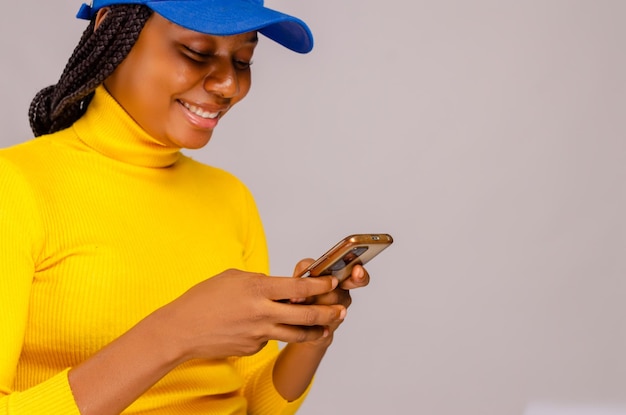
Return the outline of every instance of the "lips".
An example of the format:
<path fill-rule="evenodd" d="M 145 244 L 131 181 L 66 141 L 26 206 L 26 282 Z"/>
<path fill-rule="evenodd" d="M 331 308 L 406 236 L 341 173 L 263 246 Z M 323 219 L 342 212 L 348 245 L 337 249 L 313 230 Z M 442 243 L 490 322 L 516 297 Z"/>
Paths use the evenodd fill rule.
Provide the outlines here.
<path fill-rule="evenodd" d="M 191 112 L 196 115 L 205 119 L 214 119 L 218 117 L 222 111 L 212 112 L 204 109 L 198 106 L 181 101 L 181 104 Z"/>

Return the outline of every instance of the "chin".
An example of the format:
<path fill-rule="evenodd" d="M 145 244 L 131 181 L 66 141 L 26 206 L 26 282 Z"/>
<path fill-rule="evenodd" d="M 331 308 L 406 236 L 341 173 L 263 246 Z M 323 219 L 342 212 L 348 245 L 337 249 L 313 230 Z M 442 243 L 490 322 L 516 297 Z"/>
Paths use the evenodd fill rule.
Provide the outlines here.
<path fill-rule="evenodd" d="M 208 144 L 210 140 L 205 140 L 205 141 L 201 143 L 197 143 L 182 145 L 181 148 L 192 150 L 195 150 L 200 149 L 204 147 Z"/>
<path fill-rule="evenodd" d="M 211 137 L 207 137 L 202 138 L 204 139 L 195 140 L 184 143 L 185 144 L 182 148 L 193 149 L 199 149 L 205 147 L 210 141 Z"/>
<path fill-rule="evenodd" d="M 175 140 L 171 140 L 174 145 L 181 148 L 188 149 L 192 150 L 199 149 L 207 145 L 210 141 L 212 134 L 205 134 L 207 133 L 199 135 L 186 137 L 182 139 Z"/>

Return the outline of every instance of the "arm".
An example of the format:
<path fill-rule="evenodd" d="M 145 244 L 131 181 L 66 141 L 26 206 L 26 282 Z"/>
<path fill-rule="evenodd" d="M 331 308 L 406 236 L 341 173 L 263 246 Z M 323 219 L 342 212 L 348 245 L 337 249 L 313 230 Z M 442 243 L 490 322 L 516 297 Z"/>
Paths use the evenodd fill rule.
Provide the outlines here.
<path fill-rule="evenodd" d="M 43 415 L 52 413 L 79 414 L 68 384 L 66 372 L 62 372 L 31 389 L 21 392 L 14 392 L 13 387 L 19 358 L 22 350 L 25 331 L 28 319 L 30 294 L 36 262 L 41 251 L 43 238 L 42 223 L 38 213 L 36 200 L 23 176 L 7 162 L 0 157 L 0 246 L 0 326 L 2 330 L 0 337 L 0 413 L 6 414 Z"/>
<path fill-rule="evenodd" d="M 343 307 L 340 318 L 334 323 L 326 327 L 327 335 L 314 341 L 299 343 L 291 343 L 285 346 L 278 358 L 274 367 L 273 377 L 276 389 L 286 400 L 293 401 L 302 395 L 309 385 L 321 361 L 332 342 L 334 333 L 346 316 L 346 310 L 352 301 L 348 289 L 366 286 L 369 281 L 369 276 L 363 267 L 357 265 L 353 270 L 352 276 L 331 292 L 321 295 L 309 300 L 309 303 L 320 304 L 338 304 Z M 299 262 L 295 269 L 294 276 L 300 274 L 313 260 L 304 260 Z"/>
<path fill-rule="evenodd" d="M 301 280 L 230 270 L 209 279 L 193 287 L 180 297 L 150 315 L 124 334 L 78 366 L 69 371 L 69 381 L 77 403 L 83 415 L 96 414 L 118 414 L 167 373 L 179 364 L 190 359 L 222 359 L 231 356 L 247 356 L 257 352 L 271 339 L 287 342 L 312 342 L 323 337 L 325 330 L 321 327 L 335 325 L 344 307 L 335 305 L 299 305 L 278 303 L 274 300 L 292 297 L 308 297 L 332 291 L 336 284 L 335 278 L 321 278 Z"/>

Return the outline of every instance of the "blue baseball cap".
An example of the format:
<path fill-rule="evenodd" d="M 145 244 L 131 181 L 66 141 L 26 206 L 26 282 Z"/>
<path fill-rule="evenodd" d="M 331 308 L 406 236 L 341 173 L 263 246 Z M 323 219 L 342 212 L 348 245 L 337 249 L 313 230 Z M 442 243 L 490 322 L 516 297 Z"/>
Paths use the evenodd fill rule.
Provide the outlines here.
<path fill-rule="evenodd" d="M 263 0 L 93 0 L 91 5 L 83 4 L 78 12 L 77 17 L 82 19 L 91 20 L 99 9 L 108 6 L 122 4 L 139 4 L 147 6 L 155 12 L 174 23 L 191 30 L 207 34 L 219 36 L 226 36 L 256 31 L 284 46 L 298 53 L 309 53 L 313 47 L 313 36 L 308 26 L 300 19 L 265 7 Z"/>

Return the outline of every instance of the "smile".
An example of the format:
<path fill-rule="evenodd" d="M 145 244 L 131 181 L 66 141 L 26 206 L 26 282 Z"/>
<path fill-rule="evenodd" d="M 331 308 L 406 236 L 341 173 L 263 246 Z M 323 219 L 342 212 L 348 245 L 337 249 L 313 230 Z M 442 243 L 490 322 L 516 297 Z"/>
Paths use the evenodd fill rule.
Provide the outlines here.
<path fill-rule="evenodd" d="M 205 111 L 201 108 L 191 104 L 184 102 L 181 101 L 182 105 L 194 114 L 199 116 L 205 119 L 214 119 L 218 117 L 220 113 L 221 112 L 211 112 Z"/>

